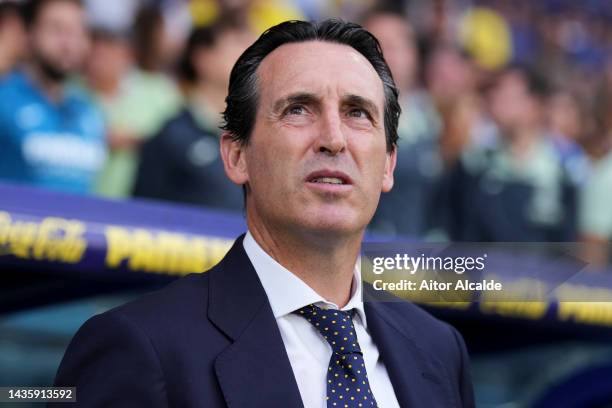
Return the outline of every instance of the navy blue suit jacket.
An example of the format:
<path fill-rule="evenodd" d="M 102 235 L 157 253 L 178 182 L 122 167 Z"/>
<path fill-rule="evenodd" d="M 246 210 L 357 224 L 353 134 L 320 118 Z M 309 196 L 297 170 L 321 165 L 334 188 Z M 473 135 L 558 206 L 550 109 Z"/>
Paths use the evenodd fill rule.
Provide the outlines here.
<path fill-rule="evenodd" d="M 290 408 L 303 406 L 300 395 L 280 333 L 265 292 L 239 238 L 222 261 L 206 273 L 186 276 L 157 292 L 92 318 L 83 325 L 70 344 L 57 373 L 55 386 L 77 386 L 77 403 L 65 404 L 71 407 L 121 407 L 138 408 L 177 407 Z M 402 407 L 474 407 L 466 349 L 460 335 L 450 326 L 435 319 L 416 306 L 406 302 L 365 302 L 365 308 L 369 331 L 377 345 L 390 377 L 398 400 Z"/>

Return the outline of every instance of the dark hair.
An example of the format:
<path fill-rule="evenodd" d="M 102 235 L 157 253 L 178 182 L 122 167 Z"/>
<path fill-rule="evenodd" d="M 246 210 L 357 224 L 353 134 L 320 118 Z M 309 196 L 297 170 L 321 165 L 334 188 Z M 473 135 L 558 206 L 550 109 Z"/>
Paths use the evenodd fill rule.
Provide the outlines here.
<path fill-rule="evenodd" d="M 384 121 L 388 152 L 396 148 L 398 138 L 397 127 L 401 110 L 398 101 L 398 93 L 389 68 L 383 57 L 380 45 L 373 35 L 357 24 L 334 19 L 329 19 L 318 23 L 299 21 L 287 21 L 273 27 L 264 32 L 239 58 L 231 71 L 226 109 L 223 113 L 224 123 L 222 129 L 231 133 L 235 139 L 247 145 L 254 125 L 258 101 L 257 70 L 263 59 L 274 50 L 283 44 L 303 42 L 316 40 L 348 45 L 364 56 L 373 66 L 383 83 L 385 98 Z"/>
<path fill-rule="evenodd" d="M 502 70 L 501 75 L 512 74 L 519 74 L 522 80 L 523 80 L 530 95 L 539 99 L 543 99 L 549 96 L 552 92 L 552 88 L 549 82 L 541 72 L 529 66 L 519 63 L 515 63 L 508 66 Z"/>
<path fill-rule="evenodd" d="M 22 13 L 24 22 L 27 27 L 31 27 L 36 21 L 40 12 L 47 4 L 60 1 L 73 3 L 79 6 L 79 7 L 83 7 L 83 4 L 81 0 L 28 0 L 23 4 L 22 9 Z"/>
<path fill-rule="evenodd" d="M 181 80 L 192 83 L 200 80 L 198 73 L 194 66 L 193 59 L 196 52 L 201 49 L 209 49 L 214 47 L 220 37 L 226 32 L 241 29 L 232 22 L 227 20 L 220 20 L 211 26 L 197 27 L 192 30 L 188 38 L 184 49 L 178 64 L 178 75 Z"/>
<path fill-rule="evenodd" d="M 178 65 L 178 75 L 180 79 L 189 82 L 194 82 L 198 80 L 198 75 L 193 63 L 194 54 L 198 50 L 204 48 L 210 48 L 214 46 L 215 42 L 215 36 L 211 27 L 198 27 L 193 30 L 189 36 Z"/>
<path fill-rule="evenodd" d="M 4 1 L 0 3 L 0 23 L 11 18 L 16 18 L 22 19 L 22 10 L 20 4 L 14 1 Z"/>
<path fill-rule="evenodd" d="M 137 66 L 143 70 L 148 71 L 155 71 L 160 68 L 162 64 L 161 59 L 160 33 L 164 26 L 163 16 L 161 10 L 155 6 L 146 4 L 138 9 L 134 18 L 132 34 L 132 42 L 134 54 Z"/>

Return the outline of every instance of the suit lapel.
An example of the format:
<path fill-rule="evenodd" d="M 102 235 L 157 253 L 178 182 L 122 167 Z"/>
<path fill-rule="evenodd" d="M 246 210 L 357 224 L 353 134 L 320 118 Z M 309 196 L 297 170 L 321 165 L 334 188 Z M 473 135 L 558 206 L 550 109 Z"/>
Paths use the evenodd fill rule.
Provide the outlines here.
<path fill-rule="evenodd" d="M 210 272 L 209 301 L 208 317 L 215 326 L 229 338 L 232 344 L 216 357 L 214 368 L 228 407 L 252 408 L 259 407 L 303 407 L 297 384 L 275 319 L 265 292 L 242 246 L 243 235 L 235 243 L 221 263 Z M 401 407 L 446 407 L 454 405 L 443 384 L 444 379 L 439 377 L 443 369 L 438 361 L 425 353 L 415 340 L 414 331 L 418 329 L 399 322 L 407 322 L 406 316 L 401 316 L 392 308 L 379 301 L 366 301 L 365 308 L 369 331 L 379 350 Z M 364 297 L 372 299 L 372 290 L 367 283 L 364 287 Z"/>
<path fill-rule="evenodd" d="M 303 407 L 298 387 L 275 319 L 265 292 L 242 246 L 243 235 L 235 243 L 221 263 L 210 272 L 209 301 L 209 320 L 231 340 L 232 344 L 218 356 L 215 362 L 215 371 L 228 407 L 269 407 L 273 406 L 292 407 Z"/>
<path fill-rule="evenodd" d="M 365 302 L 365 307 L 368 329 L 378 349 L 393 386 L 396 396 L 401 407 L 426 407 L 453 406 L 441 383 L 442 379 L 434 373 L 440 372 L 437 361 L 428 356 L 417 344 L 411 328 L 398 323 L 407 319 L 399 315 L 396 311 L 379 301 Z M 364 292 L 369 290 L 368 286 L 364 284 Z M 441 404 L 440 401 L 446 401 Z"/>

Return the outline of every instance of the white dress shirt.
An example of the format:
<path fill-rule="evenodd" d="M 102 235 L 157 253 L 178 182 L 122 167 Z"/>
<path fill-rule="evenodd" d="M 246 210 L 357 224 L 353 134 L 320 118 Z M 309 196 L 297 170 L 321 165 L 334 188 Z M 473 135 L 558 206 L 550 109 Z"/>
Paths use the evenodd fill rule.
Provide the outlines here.
<path fill-rule="evenodd" d="M 339 309 L 337 305 L 325 300 L 303 281 L 276 261 L 262 249 L 248 231 L 243 242 L 244 248 L 264 288 L 280 331 L 299 390 L 303 402 L 306 408 L 326 408 L 327 382 L 327 374 L 332 351 L 331 347 L 315 327 L 302 317 L 291 313 L 304 306 L 315 303 L 318 307 Z M 362 288 L 360 269 L 357 263 L 352 283 L 351 296 L 348 304 L 340 310 L 356 309 L 357 313 L 353 319 L 356 333 L 363 356 L 372 392 L 380 408 L 390 408 L 399 407 L 388 373 L 380 358 L 378 349 L 368 331 L 365 312 L 361 294 Z"/>

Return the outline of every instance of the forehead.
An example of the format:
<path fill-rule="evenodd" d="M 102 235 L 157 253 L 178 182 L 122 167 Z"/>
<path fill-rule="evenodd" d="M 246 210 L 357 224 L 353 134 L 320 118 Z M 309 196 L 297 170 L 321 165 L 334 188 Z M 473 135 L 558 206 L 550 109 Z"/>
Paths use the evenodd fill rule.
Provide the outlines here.
<path fill-rule="evenodd" d="M 82 6 L 76 2 L 68 0 L 51 0 L 43 3 L 40 7 L 35 18 L 35 23 L 39 23 L 44 20 L 51 18 L 55 19 L 59 18 L 68 19 L 72 18 L 76 15 L 80 18 L 84 16 L 85 12 Z"/>
<path fill-rule="evenodd" d="M 361 54 L 350 46 L 335 43 L 318 41 L 283 44 L 265 57 L 258 69 L 259 89 L 262 100 L 296 92 L 308 92 L 318 94 L 323 96 L 333 94 L 339 95 L 352 94 L 369 98 L 382 108 L 384 100 L 383 83 L 371 63 Z"/>
<path fill-rule="evenodd" d="M 497 85 L 497 89 L 509 89 L 519 91 L 528 91 L 528 85 L 524 76 L 519 72 L 514 71 L 510 71 L 503 74 L 499 79 Z"/>

